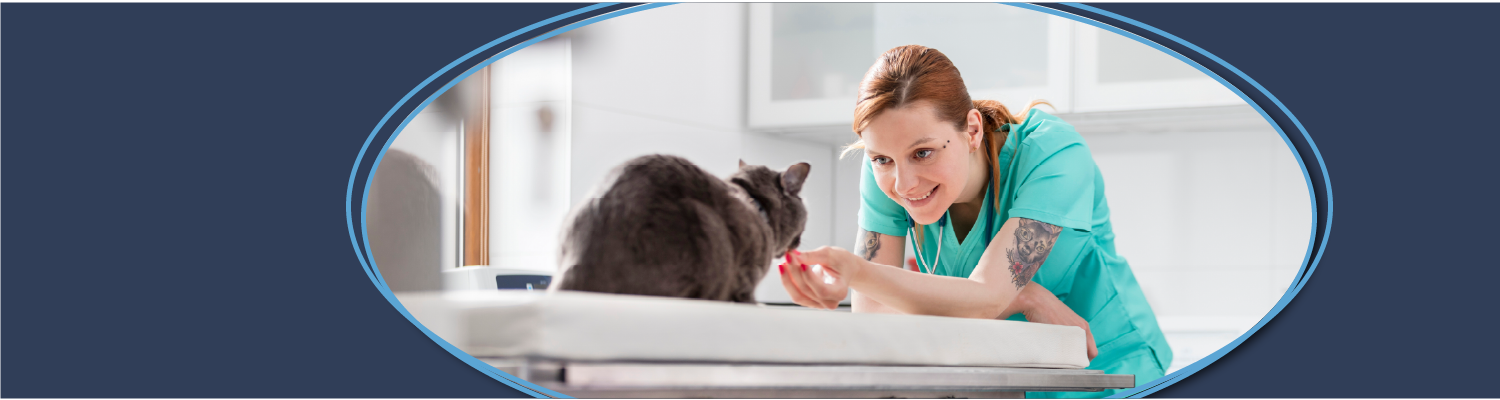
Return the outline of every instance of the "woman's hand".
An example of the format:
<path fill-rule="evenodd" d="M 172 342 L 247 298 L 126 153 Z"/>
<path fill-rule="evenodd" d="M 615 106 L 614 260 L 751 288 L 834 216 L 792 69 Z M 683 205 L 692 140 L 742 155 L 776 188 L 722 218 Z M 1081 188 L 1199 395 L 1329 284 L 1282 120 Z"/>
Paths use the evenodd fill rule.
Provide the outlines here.
<path fill-rule="evenodd" d="M 1058 325 L 1076 326 L 1082 328 L 1086 335 L 1087 347 L 1087 356 L 1091 361 L 1099 354 L 1088 323 L 1067 306 L 1059 300 L 1048 290 L 1035 282 L 1030 282 L 1021 292 L 1017 300 L 1001 318 L 1011 315 L 1015 309 L 1024 314 L 1026 321 Z"/>
<path fill-rule="evenodd" d="M 813 308 L 826 309 L 835 309 L 842 300 L 848 296 L 851 272 L 857 271 L 866 261 L 842 249 L 825 246 L 818 249 L 805 253 L 794 250 L 786 254 L 786 263 L 781 266 L 781 276 L 783 285 L 797 304 Z"/>

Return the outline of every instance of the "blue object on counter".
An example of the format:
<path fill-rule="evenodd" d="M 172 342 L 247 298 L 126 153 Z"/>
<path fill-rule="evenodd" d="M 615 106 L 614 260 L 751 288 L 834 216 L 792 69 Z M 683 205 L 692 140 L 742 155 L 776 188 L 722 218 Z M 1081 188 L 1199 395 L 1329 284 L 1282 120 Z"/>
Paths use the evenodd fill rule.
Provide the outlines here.
<path fill-rule="evenodd" d="M 514 289 L 543 290 L 548 287 L 553 277 L 546 275 L 495 275 L 496 285 L 498 289 Z"/>

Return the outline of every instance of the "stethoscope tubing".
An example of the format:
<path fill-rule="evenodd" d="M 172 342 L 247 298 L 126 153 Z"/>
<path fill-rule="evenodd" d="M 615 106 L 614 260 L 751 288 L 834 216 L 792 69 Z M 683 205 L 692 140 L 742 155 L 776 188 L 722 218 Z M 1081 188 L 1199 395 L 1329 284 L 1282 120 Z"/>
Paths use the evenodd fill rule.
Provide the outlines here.
<path fill-rule="evenodd" d="M 939 230 L 937 253 L 932 263 L 927 265 L 926 272 L 935 275 L 935 268 L 940 260 L 943 241 L 943 235 L 945 231 L 942 227 L 948 217 L 946 211 L 937 223 Z M 920 272 L 922 265 L 922 254 L 920 246 L 915 237 L 915 221 L 908 214 L 908 220 L 909 224 L 908 231 L 908 236 L 913 246 Z"/>

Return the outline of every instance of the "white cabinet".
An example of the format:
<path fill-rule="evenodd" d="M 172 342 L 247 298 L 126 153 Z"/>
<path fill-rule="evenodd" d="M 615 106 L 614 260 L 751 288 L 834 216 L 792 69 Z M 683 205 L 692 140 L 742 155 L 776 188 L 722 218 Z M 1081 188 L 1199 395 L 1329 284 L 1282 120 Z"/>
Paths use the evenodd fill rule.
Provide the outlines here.
<path fill-rule="evenodd" d="M 855 4 L 833 3 L 811 4 L 776 3 L 751 5 L 749 45 L 749 123 L 752 128 L 773 128 L 844 125 L 851 123 L 859 81 L 878 55 L 898 45 L 919 44 L 941 50 L 959 67 L 974 99 L 992 99 L 1019 105 L 1034 99 L 1046 99 L 1065 112 L 1070 104 L 1072 21 L 1014 7 L 991 4 Z"/>
<path fill-rule="evenodd" d="M 1244 104 L 1239 97 L 1207 75 L 1169 55 L 1129 38 L 1067 19 L 1012 6 L 987 3 L 776 3 L 749 5 L 748 125 L 762 131 L 848 133 L 860 79 L 880 53 L 899 45 L 918 44 L 944 51 L 961 71 L 972 98 L 998 100 L 1011 107 L 1021 107 L 1032 100 L 1043 99 L 1053 104 L 1055 113 L 1144 110 Z"/>
<path fill-rule="evenodd" d="M 1046 99 L 1060 110 L 1070 109 L 1070 65 L 1069 49 L 1073 31 L 1069 20 L 1012 6 L 981 3 L 902 3 L 904 4 L 876 4 L 876 47 L 882 51 L 902 45 L 919 44 L 940 50 L 951 59 L 960 71 L 973 99 L 997 100 L 1017 108 L 1035 99 Z"/>
<path fill-rule="evenodd" d="M 1075 26 L 1075 93 L 1074 112 L 1094 112 L 1234 105 L 1245 104 L 1241 98 L 1216 80 L 1177 58 L 1131 38 L 1077 22 Z"/>
<path fill-rule="evenodd" d="M 831 125 L 849 121 L 859 81 L 876 54 L 873 50 L 873 4 L 807 3 L 750 4 L 748 123 L 752 128 L 815 125 Z"/>

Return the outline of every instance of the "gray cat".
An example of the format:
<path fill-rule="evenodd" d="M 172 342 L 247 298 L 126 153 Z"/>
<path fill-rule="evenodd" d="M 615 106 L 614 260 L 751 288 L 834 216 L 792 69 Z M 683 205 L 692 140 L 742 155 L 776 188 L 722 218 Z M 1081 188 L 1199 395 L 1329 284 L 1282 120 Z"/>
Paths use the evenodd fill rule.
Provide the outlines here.
<path fill-rule="evenodd" d="M 754 289 L 768 271 L 770 260 L 798 247 L 806 219 L 806 209 L 798 196 L 810 168 L 808 163 L 793 164 L 783 173 L 741 162 L 739 170 L 723 181 L 683 158 L 664 155 L 652 155 L 635 158 L 612 170 L 587 201 L 575 208 L 565 222 L 558 277 L 552 289 L 691 298 L 748 303 L 754 303 Z"/>

